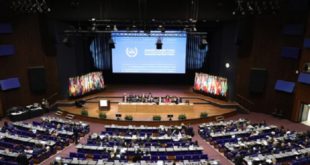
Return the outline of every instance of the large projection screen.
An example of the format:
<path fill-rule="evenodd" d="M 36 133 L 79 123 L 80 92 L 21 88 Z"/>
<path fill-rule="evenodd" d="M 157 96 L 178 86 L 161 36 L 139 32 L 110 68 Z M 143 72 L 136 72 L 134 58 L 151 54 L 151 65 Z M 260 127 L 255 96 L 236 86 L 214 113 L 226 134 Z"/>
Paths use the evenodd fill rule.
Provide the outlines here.
<path fill-rule="evenodd" d="M 116 48 L 112 49 L 112 67 L 113 73 L 143 73 L 176 74 L 185 74 L 186 44 L 186 32 L 180 31 L 166 31 L 165 33 L 153 31 L 149 34 L 142 32 L 114 32 L 111 34 Z M 162 43 L 162 49 L 157 49 L 156 44 L 159 38 Z"/>

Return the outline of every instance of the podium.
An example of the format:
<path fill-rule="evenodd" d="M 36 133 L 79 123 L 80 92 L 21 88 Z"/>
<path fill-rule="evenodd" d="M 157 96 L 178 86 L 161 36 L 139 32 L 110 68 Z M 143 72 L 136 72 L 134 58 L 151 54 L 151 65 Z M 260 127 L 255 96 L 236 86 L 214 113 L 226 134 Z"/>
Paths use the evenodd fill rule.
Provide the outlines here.
<path fill-rule="evenodd" d="M 110 110 L 110 101 L 108 100 L 100 100 L 99 103 L 99 110 Z"/>

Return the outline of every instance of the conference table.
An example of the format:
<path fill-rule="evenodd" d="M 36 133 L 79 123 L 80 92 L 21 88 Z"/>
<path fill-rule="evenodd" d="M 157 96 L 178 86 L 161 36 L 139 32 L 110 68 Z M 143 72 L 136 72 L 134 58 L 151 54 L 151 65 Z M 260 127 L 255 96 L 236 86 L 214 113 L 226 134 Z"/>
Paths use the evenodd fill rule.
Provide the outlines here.
<path fill-rule="evenodd" d="M 54 122 L 62 124 L 77 125 L 84 127 L 89 127 L 89 124 L 81 121 L 76 122 L 76 121 L 69 120 L 65 120 L 60 118 L 54 117 L 41 117 L 42 121 L 50 122 Z"/>
<path fill-rule="evenodd" d="M 31 137 L 24 137 L 17 135 L 12 135 L 8 133 L 4 133 L 0 132 L 0 139 L 6 138 L 22 142 L 25 142 L 35 144 L 39 144 L 44 145 L 53 146 L 57 143 L 56 142 L 49 140 L 42 140 L 34 139 Z"/>
<path fill-rule="evenodd" d="M 158 127 L 146 126 L 142 125 L 138 126 L 129 125 L 127 126 L 117 125 L 111 124 L 113 125 L 105 125 L 106 130 L 111 130 L 115 129 L 124 130 L 148 130 L 153 131 L 167 129 L 178 129 L 178 130 L 182 129 L 182 126 L 177 126 L 179 125 L 173 126 L 167 126 L 161 125 Z"/>
<path fill-rule="evenodd" d="M 72 158 L 67 158 L 61 159 L 55 161 L 64 164 L 69 164 L 88 165 L 124 165 L 129 164 L 128 162 L 120 162 L 119 160 L 109 161 L 101 159 L 97 160 L 93 160 Z M 219 165 L 219 161 L 215 160 L 202 160 L 196 161 L 184 160 L 177 163 L 180 165 Z M 155 165 L 162 164 L 169 165 L 173 165 L 176 163 L 172 161 L 164 161 L 160 160 L 157 162 L 149 162 L 145 161 L 137 162 L 130 162 L 130 164 L 131 165 Z"/>
<path fill-rule="evenodd" d="M 44 114 L 44 108 L 43 108 L 39 105 L 29 105 L 25 107 L 22 107 L 14 111 L 8 113 L 10 114 L 8 115 L 11 121 L 20 121 L 36 117 L 40 116 Z"/>
<path fill-rule="evenodd" d="M 155 146 L 149 147 L 141 147 L 137 148 L 133 147 L 122 147 L 118 146 L 112 147 L 103 146 L 85 145 L 79 144 L 75 147 L 78 149 L 90 150 L 97 151 L 113 151 L 117 149 L 120 149 L 120 151 L 125 152 L 131 152 L 139 150 L 146 152 L 171 152 L 190 151 L 203 151 L 203 148 L 199 146 L 180 147 L 175 146 L 173 147 L 166 148 L 162 147 L 153 147 Z"/>
<path fill-rule="evenodd" d="M 249 165 L 253 164 L 253 162 L 271 162 L 275 159 L 276 160 L 290 157 L 294 157 L 303 154 L 309 154 L 310 152 L 310 148 L 306 148 L 298 150 L 294 149 L 293 150 L 286 152 L 284 152 L 276 154 L 264 155 L 260 154 L 254 157 L 248 156 L 244 157 L 244 159 L 243 160 Z"/>
<path fill-rule="evenodd" d="M 4 150 L 0 149 L 0 156 L 12 158 L 16 159 L 20 154 L 21 153 L 13 152 L 8 150 Z M 26 154 L 28 160 L 30 160 L 32 157 L 32 155 L 28 154 Z"/>
<path fill-rule="evenodd" d="M 187 113 L 192 111 L 194 105 L 191 103 L 178 103 L 180 104 L 172 103 L 158 103 L 160 104 L 152 103 L 145 103 L 129 102 L 131 103 L 126 102 L 122 102 L 118 104 L 118 111 L 121 113 L 165 113 Z"/>
<path fill-rule="evenodd" d="M 25 128 L 31 130 L 37 130 L 39 131 L 44 132 L 48 129 L 43 127 L 33 125 L 28 123 L 18 122 L 14 122 L 13 125 L 18 127 Z M 49 128 L 48 130 L 49 132 L 54 131 L 56 131 L 58 135 L 59 134 L 71 136 L 73 135 L 73 132 L 72 131 L 62 130 L 58 130 L 53 128 Z"/>
<path fill-rule="evenodd" d="M 250 129 L 243 130 L 232 132 L 222 132 L 214 133 L 210 133 L 210 135 L 212 138 L 225 137 L 229 137 L 235 135 L 240 135 L 250 133 L 254 131 L 262 131 L 269 130 L 277 128 L 277 126 L 273 125 L 269 126 L 267 126 L 256 128 L 252 127 L 254 128 L 248 128 Z"/>
<path fill-rule="evenodd" d="M 157 141 L 168 141 L 166 140 L 179 141 L 185 139 L 192 139 L 192 137 L 188 135 L 184 135 L 168 136 L 161 136 L 157 137 L 151 136 L 152 137 L 142 136 L 138 136 L 134 135 L 130 136 L 125 136 L 109 135 L 99 135 L 94 134 L 90 136 L 92 139 L 96 139 L 98 135 L 99 136 L 102 139 L 107 137 L 108 138 L 116 139 L 133 140 L 145 140 L 149 138 L 150 140 Z"/>
<path fill-rule="evenodd" d="M 232 151 L 237 150 L 241 147 L 250 147 L 256 145 L 266 145 L 264 146 L 273 145 L 270 143 L 274 140 L 279 141 L 277 142 L 281 142 L 285 140 L 286 139 L 285 136 L 282 136 L 274 138 L 267 140 L 269 139 L 257 140 L 259 139 L 255 140 L 246 142 L 240 142 L 240 141 L 237 143 L 225 143 L 224 145 L 228 150 Z"/>
<path fill-rule="evenodd" d="M 236 124 L 238 124 L 243 123 L 248 121 L 244 119 L 239 118 L 241 119 L 237 120 L 223 121 L 218 122 L 214 122 L 204 123 L 198 126 L 201 128 L 210 127 L 222 126 L 226 126 Z"/>

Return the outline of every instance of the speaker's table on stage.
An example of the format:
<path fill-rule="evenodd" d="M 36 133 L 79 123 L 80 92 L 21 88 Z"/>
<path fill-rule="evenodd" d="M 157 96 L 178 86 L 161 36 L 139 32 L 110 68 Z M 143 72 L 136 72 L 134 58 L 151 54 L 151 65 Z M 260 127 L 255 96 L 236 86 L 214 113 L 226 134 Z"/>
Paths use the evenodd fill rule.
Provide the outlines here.
<path fill-rule="evenodd" d="M 127 103 L 123 102 L 118 104 L 118 111 L 121 113 L 130 113 L 134 112 L 137 113 L 174 113 L 172 112 L 181 113 L 187 113 L 192 111 L 193 109 L 193 104 L 189 103 L 181 103 L 177 104 L 173 103 L 162 103 L 158 104 L 154 103 Z"/>

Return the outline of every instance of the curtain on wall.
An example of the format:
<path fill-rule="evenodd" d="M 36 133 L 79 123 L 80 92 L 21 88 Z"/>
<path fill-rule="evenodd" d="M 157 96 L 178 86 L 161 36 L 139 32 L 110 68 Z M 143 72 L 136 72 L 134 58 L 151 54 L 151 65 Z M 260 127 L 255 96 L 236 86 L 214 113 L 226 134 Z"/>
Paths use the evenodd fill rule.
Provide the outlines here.
<path fill-rule="evenodd" d="M 207 53 L 208 49 L 208 44 L 205 49 L 200 49 L 201 37 L 202 36 L 194 35 L 188 35 L 187 38 L 187 47 L 186 66 L 188 70 L 195 70 L 200 69 L 203 67 Z"/>
<path fill-rule="evenodd" d="M 102 34 L 104 35 L 97 36 L 91 41 L 90 46 L 91 55 L 93 59 L 94 63 L 94 67 L 101 70 L 107 70 L 111 68 L 111 51 L 109 47 L 109 42 L 108 42 L 110 38 L 110 34 Z"/>
<path fill-rule="evenodd" d="M 109 34 L 102 34 L 104 35 L 96 36 L 90 44 L 90 47 L 91 55 L 93 59 L 94 63 L 94 67 L 101 70 L 106 70 L 111 69 L 111 51 L 109 47 L 109 40 L 111 35 Z M 189 70 L 195 70 L 200 69 L 203 67 L 207 53 L 208 49 L 208 44 L 205 49 L 200 49 L 201 37 L 202 36 L 192 35 L 188 35 L 187 42 L 187 46 L 186 65 L 186 69 Z M 116 45 L 117 47 L 117 42 Z"/>

